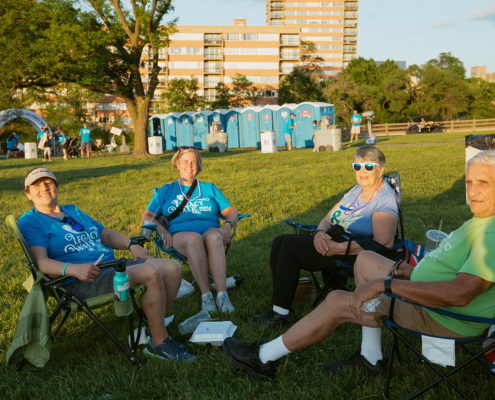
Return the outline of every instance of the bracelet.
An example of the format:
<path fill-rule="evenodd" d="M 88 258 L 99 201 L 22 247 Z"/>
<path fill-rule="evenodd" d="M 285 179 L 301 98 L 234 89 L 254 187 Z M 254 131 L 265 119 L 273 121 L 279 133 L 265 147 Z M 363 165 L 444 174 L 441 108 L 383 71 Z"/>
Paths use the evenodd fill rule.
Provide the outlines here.
<path fill-rule="evenodd" d="M 391 282 L 393 278 L 392 276 L 388 276 L 385 278 L 384 285 L 385 289 L 385 293 L 392 294 L 391 286 Z"/>
<path fill-rule="evenodd" d="M 62 271 L 62 276 L 66 276 L 65 273 L 66 269 L 69 264 L 70 263 L 66 263 L 63 268 Z"/>
<path fill-rule="evenodd" d="M 313 237 L 315 237 L 318 232 L 324 232 L 323 230 L 319 229 L 316 230 L 312 232 Z"/>

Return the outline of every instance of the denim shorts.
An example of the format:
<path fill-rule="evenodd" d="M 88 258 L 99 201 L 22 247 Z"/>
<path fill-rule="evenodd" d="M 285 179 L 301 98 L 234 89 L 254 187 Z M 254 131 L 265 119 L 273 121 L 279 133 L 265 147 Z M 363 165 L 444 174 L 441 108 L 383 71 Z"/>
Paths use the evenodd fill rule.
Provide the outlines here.
<path fill-rule="evenodd" d="M 99 274 L 95 279 L 93 283 L 89 282 L 81 281 L 77 279 L 64 287 L 81 300 L 85 300 L 114 292 L 113 282 L 113 278 L 115 275 L 115 269 L 110 267 L 102 269 Z M 127 259 L 126 264 L 127 266 L 145 263 L 146 259 L 138 259 L 135 264 L 132 259 Z"/>

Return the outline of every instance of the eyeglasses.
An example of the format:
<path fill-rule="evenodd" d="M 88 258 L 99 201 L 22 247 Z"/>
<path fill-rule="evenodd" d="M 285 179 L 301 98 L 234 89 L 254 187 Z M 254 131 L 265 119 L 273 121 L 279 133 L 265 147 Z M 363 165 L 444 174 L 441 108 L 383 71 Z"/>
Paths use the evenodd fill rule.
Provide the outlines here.
<path fill-rule="evenodd" d="M 66 224 L 72 227 L 76 232 L 80 232 L 85 231 L 85 228 L 79 223 L 76 220 L 69 216 L 70 217 L 65 216 L 60 222 L 64 224 Z"/>
<path fill-rule="evenodd" d="M 379 166 L 379 164 L 375 163 L 367 163 L 363 164 L 359 163 L 353 163 L 353 168 L 356 172 L 360 171 L 363 166 L 364 166 L 364 169 L 369 172 L 373 171 L 375 168 L 375 166 Z"/>
<path fill-rule="evenodd" d="M 178 149 L 183 150 L 188 149 L 199 150 L 199 148 L 195 146 L 180 146 L 180 148 Z"/>

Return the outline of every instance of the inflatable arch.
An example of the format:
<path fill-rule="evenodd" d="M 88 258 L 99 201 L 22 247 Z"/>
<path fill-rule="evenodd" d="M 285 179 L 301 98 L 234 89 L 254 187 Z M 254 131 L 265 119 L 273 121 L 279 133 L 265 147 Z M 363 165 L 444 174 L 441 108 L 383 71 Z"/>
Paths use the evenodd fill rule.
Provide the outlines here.
<path fill-rule="evenodd" d="M 17 118 L 15 117 L 20 117 L 24 118 L 40 132 L 45 125 L 48 125 L 41 116 L 38 115 L 34 112 L 30 110 L 24 109 L 9 109 L 0 112 L 0 128 L 6 123 L 11 120 Z M 48 128 L 51 134 L 50 126 Z"/>

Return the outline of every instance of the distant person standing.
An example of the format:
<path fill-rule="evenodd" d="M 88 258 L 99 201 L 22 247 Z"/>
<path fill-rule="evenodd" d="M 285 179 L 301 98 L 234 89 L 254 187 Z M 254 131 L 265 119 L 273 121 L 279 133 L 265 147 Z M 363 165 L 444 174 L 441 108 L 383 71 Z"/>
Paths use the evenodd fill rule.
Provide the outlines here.
<path fill-rule="evenodd" d="M 351 138 L 350 143 L 354 142 L 353 141 L 354 135 L 355 133 L 355 139 L 356 143 L 358 141 L 358 137 L 360 133 L 360 124 L 362 120 L 362 118 L 355 109 L 353 115 L 351 119 L 352 124 L 351 133 Z"/>
<path fill-rule="evenodd" d="M 37 143 L 39 146 L 39 143 L 42 137 L 45 132 L 45 129 L 49 128 L 48 127 L 46 124 L 41 131 L 37 134 Z"/>
<path fill-rule="evenodd" d="M 283 131 L 284 136 L 285 140 L 285 148 L 289 150 L 291 150 L 291 145 L 292 139 L 293 129 L 297 128 L 297 124 L 296 126 L 294 122 L 295 116 L 294 112 L 293 114 L 292 112 L 289 119 L 288 119 Z"/>
<path fill-rule="evenodd" d="M 84 158 L 84 151 L 88 152 L 87 153 L 87 157 L 89 160 L 90 156 L 90 150 L 92 138 L 92 133 L 91 129 L 88 128 L 86 123 L 85 123 L 83 128 L 81 128 L 79 135 L 81 138 L 81 158 Z"/>
<path fill-rule="evenodd" d="M 159 128 L 157 127 L 155 127 L 154 134 L 155 138 L 157 136 L 161 136 L 161 133 Z"/>
<path fill-rule="evenodd" d="M 11 154 L 13 158 L 17 158 L 16 154 L 17 150 L 17 146 L 19 143 L 19 138 L 15 131 L 13 131 L 11 135 L 8 137 L 7 142 L 7 152 L 6 159 L 8 159 Z"/>
<path fill-rule="evenodd" d="M 60 141 L 60 145 L 61 145 L 64 158 L 64 160 L 68 160 L 68 156 L 67 152 L 68 146 L 68 138 L 67 131 L 62 129 Z"/>
<path fill-rule="evenodd" d="M 60 127 L 61 126 L 57 125 L 56 130 L 53 134 L 54 150 L 54 155 L 55 157 L 59 157 L 60 156 L 62 147 L 61 142 L 62 133 L 61 132 Z"/>
<path fill-rule="evenodd" d="M 51 158 L 51 146 L 53 138 L 53 137 L 52 133 L 51 135 L 48 128 L 44 128 L 44 132 L 46 135 L 46 139 L 44 143 L 43 161 L 46 161 L 48 158 L 48 161 L 52 161 Z"/>

